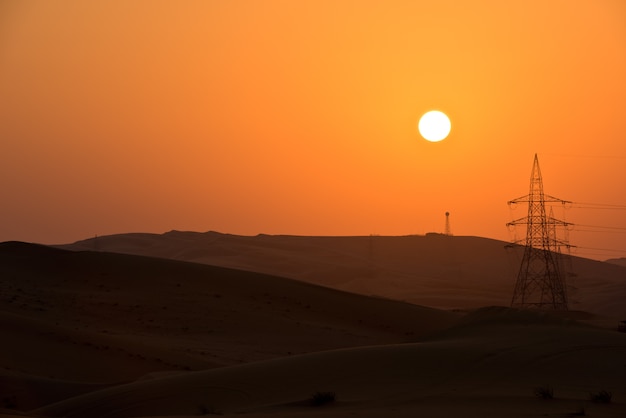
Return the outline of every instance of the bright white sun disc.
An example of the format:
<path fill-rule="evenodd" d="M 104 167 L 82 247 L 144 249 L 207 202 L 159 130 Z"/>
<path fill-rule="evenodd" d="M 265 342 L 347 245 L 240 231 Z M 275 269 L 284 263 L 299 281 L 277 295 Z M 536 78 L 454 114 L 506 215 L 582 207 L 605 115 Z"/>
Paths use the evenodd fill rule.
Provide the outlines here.
<path fill-rule="evenodd" d="M 420 118 L 418 125 L 419 132 L 423 138 L 429 141 L 436 142 L 443 140 L 449 135 L 451 128 L 451 124 L 450 120 L 446 114 L 440 111 L 433 110 L 426 113 Z"/>

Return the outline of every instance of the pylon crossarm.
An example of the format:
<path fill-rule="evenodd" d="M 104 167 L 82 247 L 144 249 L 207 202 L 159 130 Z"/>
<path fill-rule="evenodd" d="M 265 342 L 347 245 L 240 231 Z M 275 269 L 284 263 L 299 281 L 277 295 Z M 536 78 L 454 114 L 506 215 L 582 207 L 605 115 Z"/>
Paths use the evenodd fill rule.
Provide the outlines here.
<path fill-rule="evenodd" d="M 507 223 L 506 226 L 512 226 L 528 224 L 528 218 L 526 217 L 522 218 L 520 218 Z"/>
<path fill-rule="evenodd" d="M 570 226 L 574 225 L 574 224 L 570 222 L 566 222 L 559 219 L 551 218 L 547 219 L 546 218 L 546 224 L 551 224 L 557 226 Z M 528 220 L 528 217 L 523 217 L 525 218 L 520 218 L 510 222 L 506 222 L 506 226 L 527 225 L 530 223 L 535 223 L 537 222 L 532 222 Z"/>
<path fill-rule="evenodd" d="M 572 223 L 564 221 L 554 218 L 549 218 L 548 220 L 547 218 L 547 223 L 557 226 L 563 226 L 565 227 L 575 225 Z"/>
<path fill-rule="evenodd" d="M 568 248 L 577 248 L 577 246 L 569 244 L 567 241 L 561 240 L 556 240 L 555 238 L 554 243 L 555 244 Z"/>
<path fill-rule="evenodd" d="M 569 204 L 573 203 L 572 201 L 568 201 L 555 197 L 545 194 L 544 195 L 544 202 L 557 203 L 565 204 Z"/>
<path fill-rule="evenodd" d="M 527 195 L 508 201 L 507 204 L 510 205 L 520 203 L 538 202 L 540 201 L 544 203 L 560 203 L 564 205 L 567 204 L 572 204 L 573 202 L 557 198 L 549 195 L 543 194 L 543 198 L 538 201 L 537 196 L 533 196 Z"/>
<path fill-rule="evenodd" d="M 530 197 L 529 195 L 525 195 L 509 201 L 508 200 L 507 204 L 510 205 L 518 203 L 525 203 L 529 202 Z"/>

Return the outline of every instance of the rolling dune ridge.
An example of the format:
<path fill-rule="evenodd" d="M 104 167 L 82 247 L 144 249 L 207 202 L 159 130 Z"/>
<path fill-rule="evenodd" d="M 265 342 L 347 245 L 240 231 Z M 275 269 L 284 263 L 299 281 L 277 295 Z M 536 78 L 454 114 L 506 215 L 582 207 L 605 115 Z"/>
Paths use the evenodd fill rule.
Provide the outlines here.
<path fill-rule="evenodd" d="M 572 416 L 583 409 L 591 416 L 620 417 L 626 413 L 626 335 L 606 328 L 621 312 L 620 267 L 582 260 L 578 263 L 587 269 L 578 283 L 593 283 L 586 306 L 603 305 L 600 311 L 536 312 L 497 307 L 473 308 L 473 304 L 506 297 L 505 286 L 491 288 L 504 262 L 493 256 L 500 242 L 468 237 L 373 237 L 382 246 L 370 249 L 371 237 L 239 237 L 216 234 L 170 233 L 159 237 L 148 234 L 98 238 L 98 251 L 77 250 L 94 242 L 70 245 L 76 251 L 16 242 L 0 243 L 0 326 L 5 337 L 0 345 L 0 416 L 61 417 L 185 417 L 203 415 L 262 417 L 426 416 L 511 417 Z M 331 288 L 358 287 L 372 294 L 384 292 L 387 273 L 396 296 L 419 295 L 433 302 L 429 308 L 389 298 L 367 296 Z M 237 264 L 242 270 L 174 259 L 173 250 L 193 260 L 220 252 L 224 264 Z M 301 270 L 298 280 L 250 270 L 263 260 L 285 276 Z M 333 393 L 334 401 L 320 407 L 310 406 L 314 393 Z M 589 395 L 604 389 L 612 394 L 611 404 L 591 403 Z M 538 400 L 532 393 L 537 386 L 554 388 L 553 401 Z M 214 243 L 201 245 L 191 238 L 212 238 Z M 445 309 L 452 300 L 463 302 L 453 310 Z M 141 248 L 145 255 L 121 254 Z"/>

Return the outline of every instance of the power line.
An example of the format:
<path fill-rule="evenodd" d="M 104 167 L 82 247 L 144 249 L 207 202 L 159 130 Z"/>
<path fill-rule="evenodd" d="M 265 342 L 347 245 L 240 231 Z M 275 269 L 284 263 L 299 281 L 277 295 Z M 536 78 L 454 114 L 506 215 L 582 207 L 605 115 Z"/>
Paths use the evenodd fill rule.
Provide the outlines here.
<path fill-rule="evenodd" d="M 571 208 L 582 209 L 607 210 L 626 210 L 626 205 L 612 204 L 597 203 L 583 202 L 571 202 L 571 204 L 567 209 Z"/>
<path fill-rule="evenodd" d="M 542 153 L 539 155 L 554 156 L 558 157 L 575 158 L 590 158 L 613 159 L 626 159 L 626 156 L 614 155 L 592 155 L 570 154 L 558 154 L 546 153 Z"/>
<path fill-rule="evenodd" d="M 584 229 L 580 229 L 574 228 L 573 231 L 577 232 L 600 233 L 604 234 L 608 233 L 615 234 L 626 234 L 626 231 L 608 231 L 604 230 Z"/>
<path fill-rule="evenodd" d="M 614 254 L 598 252 L 590 252 L 584 251 L 586 252 L 576 252 L 571 255 L 584 258 L 589 258 L 592 256 L 596 258 L 600 261 L 604 261 L 611 258 L 626 258 L 624 257 L 620 257 L 620 254 Z"/>
<path fill-rule="evenodd" d="M 565 210 L 574 209 L 593 210 L 626 211 L 626 205 L 622 204 L 570 201 L 565 201 L 545 194 L 543 201 L 546 207 L 561 206 Z M 565 232 L 572 231 L 579 233 L 612 234 L 626 234 L 626 227 L 619 227 L 599 225 L 594 225 L 574 223 L 553 220 L 552 222 L 564 228 Z M 626 249 L 588 247 L 572 246 L 566 245 L 567 248 L 575 248 L 575 252 L 580 252 L 589 255 L 606 255 L 606 254 L 590 252 L 583 250 L 602 251 L 610 253 L 626 254 Z M 517 203 L 530 203 L 530 194 L 508 202 L 511 211 Z M 570 157 L 593 158 L 611 158 L 626 159 L 626 156 L 618 156 L 562 155 L 558 156 Z M 527 224 L 523 217 L 507 224 L 507 226 L 511 227 L 516 225 Z M 516 243 L 521 244 L 521 240 L 517 240 Z"/>
<path fill-rule="evenodd" d="M 594 225 L 578 224 L 577 222 L 576 226 L 579 226 L 589 228 L 593 228 L 608 229 L 615 230 L 626 231 L 626 228 L 622 227 L 602 226 Z"/>
<path fill-rule="evenodd" d="M 597 247 L 583 247 L 579 246 L 575 248 L 582 249 L 586 249 L 600 251 L 612 252 L 621 253 L 626 253 L 626 249 L 619 250 L 617 249 L 595 248 Z"/>
<path fill-rule="evenodd" d="M 616 204 L 599 203 L 585 202 L 573 202 L 573 203 L 586 205 L 601 206 L 606 206 L 615 207 L 626 208 L 626 205 Z"/>

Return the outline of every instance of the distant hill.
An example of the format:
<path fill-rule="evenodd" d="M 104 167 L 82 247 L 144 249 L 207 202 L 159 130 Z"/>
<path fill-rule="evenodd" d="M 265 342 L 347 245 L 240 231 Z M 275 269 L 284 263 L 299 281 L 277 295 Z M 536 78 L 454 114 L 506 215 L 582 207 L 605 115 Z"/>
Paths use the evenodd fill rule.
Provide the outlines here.
<path fill-rule="evenodd" d="M 626 267 L 626 258 L 622 257 L 623 258 L 619 258 L 609 259 L 604 262 L 615 264 Z"/>
<path fill-rule="evenodd" d="M 521 259 L 520 248 L 509 248 L 505 242 L 480 237 L 431 234 L 424 236 L 375 236 L 329 237 L 259 235 L 255 236 L 241 236 L 211 232 L 204 233 L 172 231 L 164 234 L 123 234 L 99 237 L 61 246 L 66 249 L 109 251 L 175 259 L 265 273 L 290 278 L 365 295 L 373 295 L 443 309 L 471 309 L 483 306 L 509 304 Z M 626 318 L 626 267 L 582 258 L 572 257 L 564 264 L 571 265 L 575 276 L 568 277 L 571 309 L 587 311 L 615 318 Z"/>

